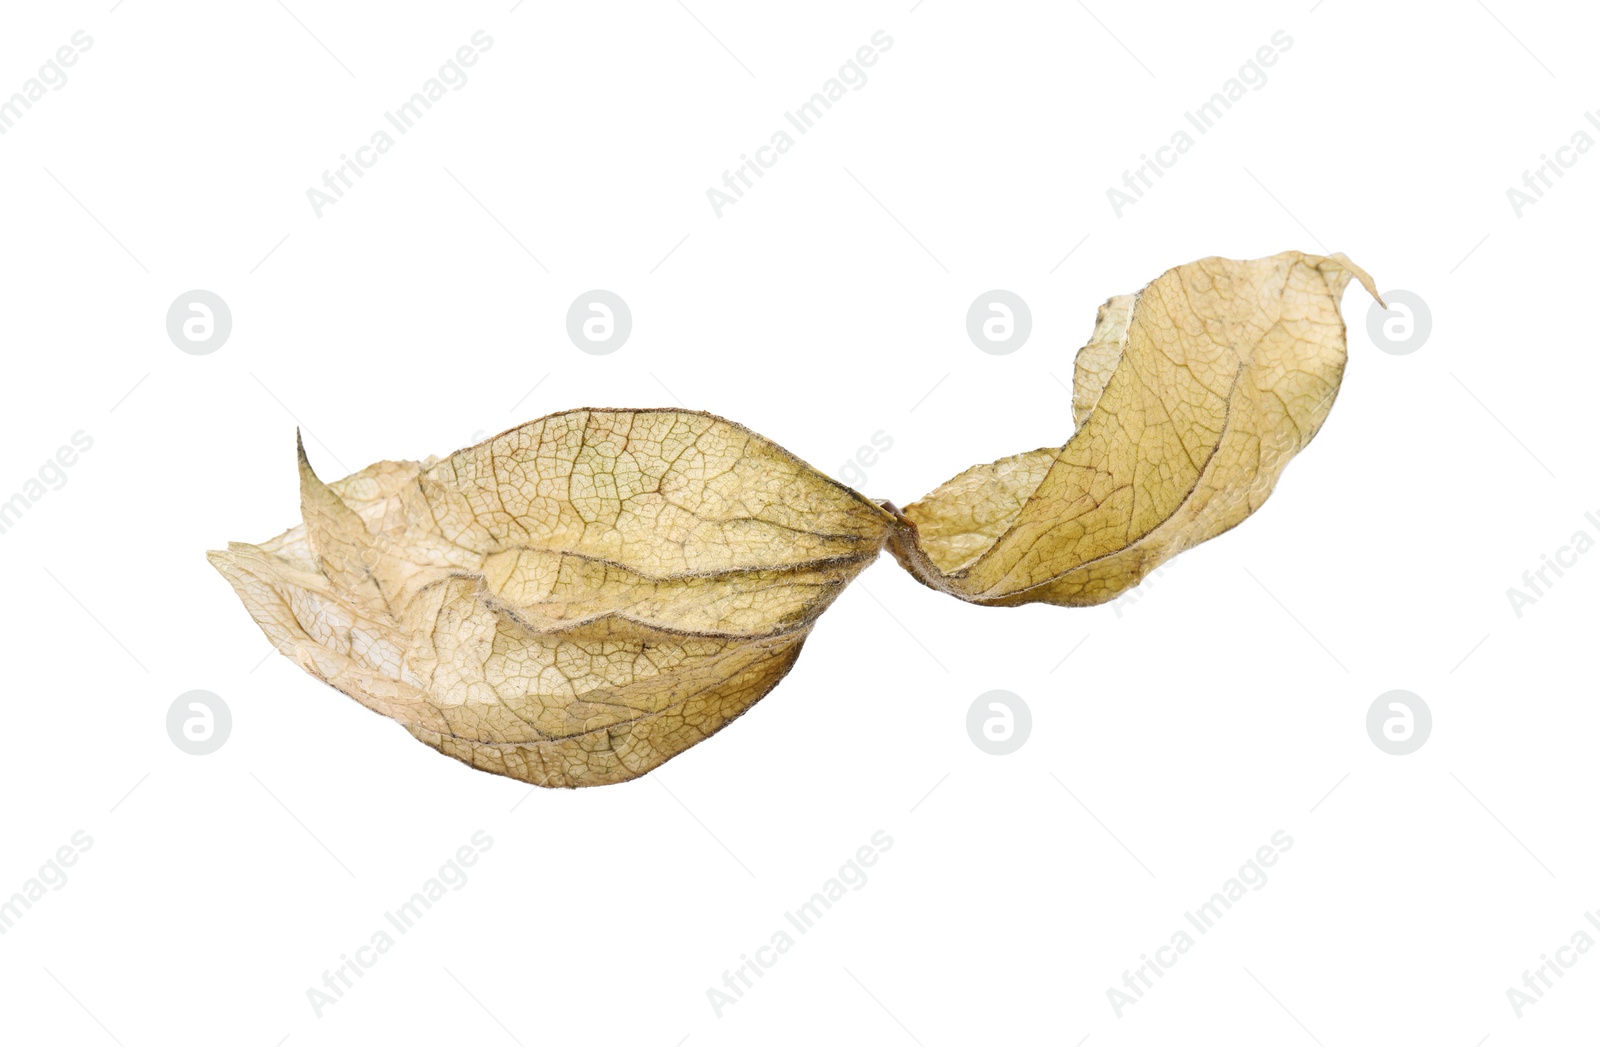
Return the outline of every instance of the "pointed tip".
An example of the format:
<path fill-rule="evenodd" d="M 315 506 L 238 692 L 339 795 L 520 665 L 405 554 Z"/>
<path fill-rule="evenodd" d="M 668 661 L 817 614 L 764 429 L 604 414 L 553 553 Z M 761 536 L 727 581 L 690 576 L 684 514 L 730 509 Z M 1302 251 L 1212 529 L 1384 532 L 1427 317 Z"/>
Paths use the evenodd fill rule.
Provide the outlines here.
<path fill-rule="evenodd" d="M 1361 267 L 1352 261 L 1348 256 L 1341 252 L 1334 252 L 1329 257 L 1357 279 L 1363 288 L 1385 309 L 1389 308 L 1379 292 L 1372 277 Z"/>
<path fill-rule="evenodd" d="M 307 486 L 318 487 L 323 485 L 309 461 L 300 432 L 297 428 L 296 434 L 297 454 L 297 464 L 301 479 L 302 490 Z"/>
<path fill-rule="evenodd" d="M 221 550 L 207 550 L 206 555 L 207 562 L 220 574 L 231 581 L 238 574 L 238 564 L 236 558 L 227 551 Z"/>

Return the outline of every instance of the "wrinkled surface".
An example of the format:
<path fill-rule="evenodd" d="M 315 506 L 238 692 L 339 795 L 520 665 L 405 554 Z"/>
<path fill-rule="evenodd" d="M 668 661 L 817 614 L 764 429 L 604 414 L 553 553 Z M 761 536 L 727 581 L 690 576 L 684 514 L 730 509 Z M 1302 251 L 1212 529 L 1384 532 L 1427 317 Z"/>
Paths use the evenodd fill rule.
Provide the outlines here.
<path fill-rule="evenodd" d="M 968 600 L 994 606 L 1038 602 L 1083 606 L 1107 601 L 1135 585 L 1162 561 L 1241 522 L 1266 500 L 1284 467 L 1315 435 L 1330 411 L 1345 367 L 1345 331 L 1338 304 L 1349 279 L 1358 276 L 1376 297 L 1370 278 L 1345 258 L 1286 253 L 1250 262 L 1210 258 L 1169 270 L 1135 296 L 1119 296 L 1102 305 L 1094 334 L 1077 357 L 1073 409 L 1076 431 L 1063 447 L 1035 451 L 969 469 L 906 509 L 892 548 L 903 564 L 925 584 Z"/>
<path fill-rule="evenodd" d="M 633 778 L 715 732 L 767 693 L 791 667 L 816 617 L 880 551 L 892 517 L 754 433 L 719 418 L 686 411 L 583 411 L 542 418 L 432 464 L 383 462 L 327 486 L 300 453 L 303 524 L 259 546 L 240 544 L 210 555 L 274 645 L 313 675 L 406 727 L 416 738 L 475 767 L 551 787 L 605 784 Z"/>
<path fill-rule="evenodd" d="M 1264 502 L 1289 459 L 1307 445 L 1328 415 L 1346 365 L 1340 295 L 1354 276 L 1377 297 L 1369 277 L 1346 259 L 1290 252 L 1250 262 L 1210 258 L 1168 271 L 1139 293 L 1109 299 L 1076 362 L 1070 440 L 968 469 L 904 511 L 873 503 L 745 428 L 708 414 L 681 410 L 579 410 L 543 417 L 437 462 L 382 462 L 325 485 L 299 450 L 302 523 L 259 545 L 236 543 L 209 555 L 271 642 L 308 672 L 402 725 L 419 740 L 474 767 L 544 786 L 598 786 L 634 778 L 716 732 L 770 691 L 792 666 L 816 619 L 885 545 L 924 584 L 978 604 L 1097 604 L 1129 589 L 1166 558 L 1235 526 Z"/>

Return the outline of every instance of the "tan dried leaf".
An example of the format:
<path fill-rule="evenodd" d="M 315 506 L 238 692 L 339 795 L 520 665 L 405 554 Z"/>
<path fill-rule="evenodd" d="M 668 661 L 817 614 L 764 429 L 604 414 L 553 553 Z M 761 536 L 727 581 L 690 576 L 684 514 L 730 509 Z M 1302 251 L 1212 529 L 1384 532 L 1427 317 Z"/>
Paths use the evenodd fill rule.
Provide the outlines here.
<path fill-rule="evenodd" d="M 1077 357 L 1073 408 L 1076 431 L 1063 447 L 1037 450 L 967 470 L 906 509 L 890 546 L 903 565 L 925 584 L 970 601 L 996 606 L 1036 602 L 1086 606 L 1108 600 L 1132 587 L 1161 562 L 1238 524 L 1265 501 L 1286 463 L 1312 440 L 1332 406 L 1345 367 L 1345 328 L 1338 309 L 1343 289 L 1354 276 L 1377 298 L 1370 277 L 1347 259 L 1290 252 L 1248 262 L 1210 258 L 1169 270 L 1136 295 L 1114 297 L 1101 307 L 1093 336 Z"/>
<path fill-rule="evenodd" d="M 303 524 L 259 546 L 240 544 L 209 554 L 274 645 L 313 675 L 403 725 L 418 739 L 475 767 L 549 786 L 601 785 L 633 778 L 712 734 L 764 696 L 792 666 L 817 616 L 882 549 L 893 516 L 758 435 L 723 419 L 690 411 L 581 411 L 544 417 L 435 463 L 381 462 L 333 484 L 322 484 L 300 451 Z"/>
<path fill-rule="evenodd" d="M 766 694 L 791 668 L 815 620 L 885 545 L 923 583 L 978 604 L 1090 604 L 1116 597 L 1171 555 L 1235 526 L 1264 502 L 1288 460 L 1311 440 L 1328 414 L 1346 363 L 1340 296 L 1353 276 L 1377 297 L 1370 278 L 1347 259 L 1290 252 L 1252 262 L 1205 259 L 1168 271 L 1138 294 L 1109 299 L 1076 362 L 1072 437 L 1064 444 L 973 467 L 903 511 L 870 502 L 750 430 L 711 415 L 687 411 L 578 410 L 539 419 L 437 462 L 384 462 L 324 485 L 299 449 L 302 523 L 269 541 L 209 554 L 271 642 L 310 673 L 406 727 L 416 738 L 472 766 L 548 787 L 608 784 L 636 777 L 714 733 Z"/>

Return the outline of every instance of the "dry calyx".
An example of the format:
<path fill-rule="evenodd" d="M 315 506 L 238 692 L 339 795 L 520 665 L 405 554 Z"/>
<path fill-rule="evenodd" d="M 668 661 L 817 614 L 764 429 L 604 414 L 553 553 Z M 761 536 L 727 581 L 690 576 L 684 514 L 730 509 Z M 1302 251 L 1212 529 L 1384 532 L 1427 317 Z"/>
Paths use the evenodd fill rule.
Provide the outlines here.
<path fill-rule="evenodd" d="M 436 462 L 382 462 L 325 484 L 299 451 L 302 523 L 274 538 L 208 554 L 272 643 L 309 673 L 405 726 L 417 739 L 475 767 L 546 787 L 611 784 L 638 776 L 718 731 L 771 690 L 792 666 L 816 619 L 885 546 L 923 584 L 976 603 L 1089 605 L 1115 598 L 1166 559 L 1239 523 L 1265 500 L 1287 462 L 1319 431 L 1336 395 L 1347 357 L 1339 301 L 1352 276 L 1377 297 L 1370 278 L 1346 258 L 1287 253 L 1249 262 L 1212 258 L 1171 269 L 1137 294 L 1109 299 L 1076 362 L 1072 435 L 1065 443 L 970 468 L 903 510 L 865 499 L 754 432 L 713 415 L 683 410 L 575 410 L 538 419 Z"/>

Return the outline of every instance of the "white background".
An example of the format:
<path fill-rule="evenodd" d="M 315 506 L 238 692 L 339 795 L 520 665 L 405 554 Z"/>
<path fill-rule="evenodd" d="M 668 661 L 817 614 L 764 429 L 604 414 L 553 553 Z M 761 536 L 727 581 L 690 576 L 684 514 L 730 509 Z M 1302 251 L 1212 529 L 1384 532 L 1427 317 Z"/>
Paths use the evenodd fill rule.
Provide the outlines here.
<path fill-rule="evenodd" d="M 1600 511 L 1593 464 L 1595 155 L 1586 155 L 1519 218 L 1505 192 L 1582 127 L 1595 91 L 1592 17 L 1577 5 L 1359 2 L 1198 4 L 682 3 L 222 4 L 100 0 L 9 9 L 0 44 L 0 95 L 17 90 L 79 29 L 94 45 L 0 140 L 6 377 L 0 499 L 14 495 L 80 429 L 94 445 L 0 542 L 6 668 L 0 897 L 17 890 L 79 829 L 94 845 L 0 940 L 0 1037 L 21 1044 L 585 1043 L 590 1044 L 913 1043 L 1563 1044 L 1595 1033 L 1600 949 L 1518 1017 L 1506 994 L 1599 910 L 1593 642 L 1600 553 L 1587 555 L 1518 618 L 1505 593 Z M 641 780 L 600 790 L 538 791 L 443 758 L 276 656 L 203 551 L 274 534 L 297 519 L 294 425 L 328 478 L 382 458 L 425 458 L 557 409 L 688 405 L 741 420 L 832 475 L 880 429 L 894 444 L 867 472 L 864 493 L 905 504 L 971 464 L 1066 438 L 1072 362 L 1102 300 L 1206 254 L 1249 259 L 1286 249 L 1339 250 L 1431 307 L 1432 336 L 1407 357 L 1375 349 L 1360 288 L 1346 294 L 1351 364 L 1329 423 L 1256 517 L 1188 554 L 1119 607 L 983 609 L 924 590 L 885 556 L 824 615 L 794 673 L 736 725 Z M 480 828 L 495 841 L 469 877 L 319 1018 L 306 994 Z M 1280 829 L 1295 841 L 1269 877 L 1119 1018 L 1107 992 Z M 469 75 L 320 219 L 305 195 L 480 28 L 494 41 Z M 720 219 L 705 195 L 879 29 L 894 41 L 869 75 Z M 706 993 L 881 828 L 895 843 L 852 893 L 719 1018 Z M 1105 194 L 1280 29 L 1294 41 L 1268 75 L 1119 219 Z M 568 304 L 595 286 L 627 299 L 635 330 L 612 356 L 581 354 L 564 332 Z M 1034 331 L 1012 356 L 979 353 L 964 330 L 973 297 L 999 286 L 1031 303 Z M 205 758 L 179 752 L 164 727 L 174 697 L 198 687 L 222 696 L 234 715 L 230 740 Z M 1426 699 L 1435 729 L 1413 756 L 1380 753 L 1364 729 L 1373 698 L 1400 687 Z M 1034 732 L 1014 756 L 985 755 L 966 736 L 967 706 L 996 687 L 1025 698 Z M 181 354 L 164 330 L 168 305 L 194 287 L 226 299 L 234 330 L 214 355 Z"/>

